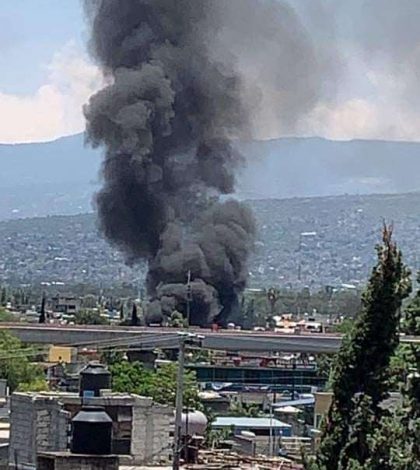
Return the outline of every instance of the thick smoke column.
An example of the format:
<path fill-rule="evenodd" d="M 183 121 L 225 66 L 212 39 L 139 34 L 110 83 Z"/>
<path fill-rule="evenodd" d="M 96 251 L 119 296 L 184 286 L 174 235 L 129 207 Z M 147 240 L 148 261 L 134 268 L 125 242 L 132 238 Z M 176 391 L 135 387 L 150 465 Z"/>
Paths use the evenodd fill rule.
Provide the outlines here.
<path fill-rule="evenodd" d="M 186 295 L 186 273 L 190 270 L 192 278 L 192 324 L 205 324 L 217 315 L 223 323 L 236 306 L 238 293 L 244 288 L 247 276 L 246 264 L 255 234 L 253 217 L 247 207 L 234 200 L 221 201 L 219 196 L 234 192 L 234 173 L 242 158 L 232 147 L 232 140 L 242 136 L 248 129 L 247 115 L 241 101 L 242 85 L 240 76 L 227 61 L 217 61 L 209 47 L 219 31 L 226 5 L 225 1 L 193 0 L 88 0 L 86 6 L 92 29 L 91 50 L 108 78 L 110 84 L 91 98 L 85 110 L 88 139 L 94 146 L 105 145 L 106 153 L 103 168 L 104 184 L 96 199 L 102 228 L 108 239 L 124 251 L 131 263 L 145 258 L 149 262 L 148 289 L 153 302 L 150 311 L 153 316 L 169 315 L 175 308 L 185 313 Z"/>

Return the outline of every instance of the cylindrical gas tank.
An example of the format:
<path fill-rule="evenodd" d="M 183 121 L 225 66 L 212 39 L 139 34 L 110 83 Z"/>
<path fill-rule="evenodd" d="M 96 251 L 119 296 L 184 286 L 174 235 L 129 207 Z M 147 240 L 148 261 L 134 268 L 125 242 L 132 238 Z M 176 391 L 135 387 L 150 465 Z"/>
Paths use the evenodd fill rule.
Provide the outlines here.
<path fill-rule="evenodd" d="M 78 454 L 103 455 L 107 455 L 111 454 L 112 440 L 112 420 L 102 407 L 86 406 L 72 419 L 72 435 L 71 452 Z"/>
<path fill-rule="evenodd" d="M 111 389 L 111 375 L 107 368 L 103 365 L 98 363 L 89 363 L 80 373 L 80 396 L 85 397 L 96 397 L 100 396 L 100 390 L 107 389 Z"/>
<path fill-rule="evenodd" d="M 187 436 L 204 435 L 208 422 L 207 417 L 202 412 L 195 410 L 190 411 L 182 414 L 181 431 L 183 436 Z"/>

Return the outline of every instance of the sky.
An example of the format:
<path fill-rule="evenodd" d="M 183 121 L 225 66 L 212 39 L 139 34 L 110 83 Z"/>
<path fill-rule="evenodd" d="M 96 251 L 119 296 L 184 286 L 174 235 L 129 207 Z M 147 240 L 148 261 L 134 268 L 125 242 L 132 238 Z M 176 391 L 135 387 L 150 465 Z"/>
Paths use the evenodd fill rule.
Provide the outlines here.
<path fill-rule="evenodd" d="M 283 128 L 281 121 L 267 114 L 257 135 L 261 138 L 273 138 L 285 135 L 312 135 L 341 140 L 358 138 L 420 141 L 420 97 L 417 92 L 420 64 L 420 0 L 308 0 L 289 0 L 290 4 L 299 16 L 315 50 L 334 63 L 334 82 L 329 93 L 325 93 L 301 116 L 292 130 Z M 91 94 L 103 86 L 102 74 L 89 57 L 86 50 L 88 34 L 80 0 L 0 0 L 0 143 L 13 143 L 46 141 L 81 132 L 85 126 L 82 109 Z M 325 84 L 332 78 L 324 76 Z"/>
<path fill-rule="evenodd" d="M 82 106 L 93 92 L 101 86 L 101 74 L 88 58 L 85 44 L 88 37 L 81 4 L 78 0 L 1 0 L 0 5 L 0 142 L 5 143 L 46 141 L 83 131 L 84 125 Z"/>

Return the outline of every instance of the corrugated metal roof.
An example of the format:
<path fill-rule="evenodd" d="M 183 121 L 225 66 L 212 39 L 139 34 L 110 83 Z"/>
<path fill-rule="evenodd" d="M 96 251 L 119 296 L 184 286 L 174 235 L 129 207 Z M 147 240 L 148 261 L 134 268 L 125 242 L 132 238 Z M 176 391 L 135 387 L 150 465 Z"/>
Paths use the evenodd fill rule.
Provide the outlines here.
<path fill-rule="evenodd" d="M 236 427 L 257 428 L 291 428 L 291 425 L 288 424 L 274 418 L 264 417 L 259 418 L 241 417 L 217 417 L 215 421 L 212 423 L 212 427 L 228 427 L 232 426 Z"/>

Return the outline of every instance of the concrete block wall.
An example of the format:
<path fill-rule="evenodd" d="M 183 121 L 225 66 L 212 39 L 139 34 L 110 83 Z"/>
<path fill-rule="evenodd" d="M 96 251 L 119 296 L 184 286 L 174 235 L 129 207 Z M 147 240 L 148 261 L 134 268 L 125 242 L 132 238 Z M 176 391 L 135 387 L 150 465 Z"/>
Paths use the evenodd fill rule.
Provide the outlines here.
<path fill-rule="evenodd" d="M 50 397 L 38 396 L 34 394 L 16 393 L 11 396 L 10 417 L 10 430 L 9 463 L 14 467 L 16 462 L 20 465 L 35 465 L 36 461 L 36 456 L 38 452 L 66 450 L 68 442 L 68 428 L 70 415 L 64 410 L 61 403 L 54 397 Z"/>
<path fill-rule="evenodd" d="M 45 398 L 43 397 L 34 399 L 35 409 L 36 441 L 36 452 L 57 451 L 65 451 L 68 445 L 68 434 L 70 419 L 70 414 L 64 410 L 62 404 L 53 398 Z"/>
<path fill-rule="evenodd" d="M 24 464 L 34 463 L 35 430 L 34 421 L 34 410 L 32 400 L 32 396 L 25 394 L 16 393 L 11 396 L 10 409 L 10 432 L 9 459 L 10 465 L 14 468 L 15 463 Z"/>
<path fill-rule="evenodd" d="M 47 453 L 38 455 L 37 470 L 50 470 L 52 467 L 55 470 L 118 470 L 119 462 L 117 456 L 84 456 L 67 453 Z"/>
<path fill-rule="evenodd" d="M 151 464 L 167 462 L 172 452 L 172 438 L 170 434 L 173 430 L 174 424 L 173 408 L 156 404 L 150 398 L 136 397 L 133 407 L 133 420 L 131 450 L 131 454 L 136 464 Z"/>
<path fill-rule="evenodd" d="M 11 399 L 11 424 L 9 458 L 12 469 L 16 457 L 18 464 L 23 465 L 35 466 L 37 453 L 65 451 L 68 447 L 68 435 L 71 416 L 80 409 L 80 399 L 77 395 L 57 394 L 14 393 Z M 168 461 L 172 451 L 172 435 L 174 424 L 174 414 L 172 408 L 154 403 L 152 399 L 133 395 L 120 395 L 116 394 L 95 399 L 94 404 L 105 407 L 113 415 L 114 425 L 114 438 L 124 438 L 131 439 L 130 459 L 134 464 L 159 463 L 164 463 Z"/>

